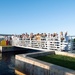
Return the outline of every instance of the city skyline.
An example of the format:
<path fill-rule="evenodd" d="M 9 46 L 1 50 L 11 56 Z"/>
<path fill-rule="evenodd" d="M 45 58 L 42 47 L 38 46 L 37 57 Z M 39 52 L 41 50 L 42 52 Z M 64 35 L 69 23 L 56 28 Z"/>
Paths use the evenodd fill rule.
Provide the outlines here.
<path fill-rule="evenodd" d="M 34 34 L 37 33 L 52 33 L 57 32 L 55 33 L 60 33 L 61 31 L 65 33 L 67 31 L 69 35 L 75 35 L 75 31 L 74 33 L 75 27 L 75 20 L 74 22 L 75 18 L 75 0 L 0 0 L 0 34 L 16 34 L 27 33 L 25 32 L 29 33 L 33 32 Z"/>

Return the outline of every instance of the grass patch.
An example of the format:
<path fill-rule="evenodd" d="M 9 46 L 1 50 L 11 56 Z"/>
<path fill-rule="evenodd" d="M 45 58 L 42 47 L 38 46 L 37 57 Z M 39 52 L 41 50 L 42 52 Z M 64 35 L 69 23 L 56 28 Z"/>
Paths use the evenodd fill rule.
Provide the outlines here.
<path fill-rule="evenodd" d="M 45 56 L 40 56 L 35 58 L 49 63 L 50 63 L 54 64 L 65 67 L 71 69 L 75 70 L 75 58 L 67 56 L 59 55 L 49 55 Z"/>

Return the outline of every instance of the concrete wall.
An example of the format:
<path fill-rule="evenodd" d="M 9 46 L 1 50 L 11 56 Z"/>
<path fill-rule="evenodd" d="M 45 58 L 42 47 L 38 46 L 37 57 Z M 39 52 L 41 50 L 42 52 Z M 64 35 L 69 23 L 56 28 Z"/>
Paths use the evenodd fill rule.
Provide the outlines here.
<path fill-rule="evenodd" d="M 2 46 L 0 46 L 0 52 L 2 52 Z"/>
<path fill-rule="evenodd" d="M 75 53 L 63 52 L 59 51 L 55 51 L 55 54 L 62 55 L 66 56 L 75 57 Z"/>
<path fill-rule="evenodd" d="M 22 55 L 16 55 L 15 60 L 15 68 L 20 71 L 28 75 L 75 75 L 75 71 L 73 70 L 62 67 L 52 64 L 41 61 L 33 58 L 31 57 L 34 57 L 38 55 L 43 55 L 46 54 L 45 55 L 47 54 L 54 54 L 54 52 L 46 52 L 47 53 L 45 54 L 45 51 L 44 53 L 42 52 L 38 52 L 40 53 L 34 53 L 27 55 L 29 54 L 25 55 L 24 54 Z M 29 58 L 29 56 L 30 56 L 30 57 Z"/>
<path fill-rule="evenodd" d="M 28 53 L 24 55 L 28 57 L 32 57 L 43 56 L 51 54 L 49 55 L 53 54 L 51 55 L 55 54 L 55 51 L 48 51 L 46 52 L 39 52 L 35 53 L 37 52 L 33 53 Z"/>
<path fill-rule="evenodd" d="M 13 47 L 14 48 L 15 47 L 9 46 L 0 46 L 0 52 L 5 52 L 14 51 Z"/>

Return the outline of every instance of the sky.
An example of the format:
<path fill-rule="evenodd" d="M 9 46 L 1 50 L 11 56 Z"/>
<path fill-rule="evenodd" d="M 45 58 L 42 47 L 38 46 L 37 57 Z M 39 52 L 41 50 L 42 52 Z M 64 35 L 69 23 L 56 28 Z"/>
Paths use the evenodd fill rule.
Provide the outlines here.
<path fill-rule="evenodd" d="M 29 33 L 33 32 L 34 33 L 55 33 L 53 32 L 60 33 L 62 30 L 65 33 L 67 31 L 69 35 L 75 35 L 75 0 L 0 0 L 0 34 L 16 34 L 27 33 L 25 32 Z"/>

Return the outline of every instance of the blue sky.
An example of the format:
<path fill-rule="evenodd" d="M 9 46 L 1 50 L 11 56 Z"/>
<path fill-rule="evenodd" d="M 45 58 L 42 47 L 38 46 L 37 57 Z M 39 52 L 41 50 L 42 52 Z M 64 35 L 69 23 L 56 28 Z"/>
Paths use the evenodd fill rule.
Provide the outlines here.
<path fill-rule="evenodd" d="M 25 32 L 29 33 L 33 32 L 34 33 L 39 33 L 37 32 L 42 33 L 42 32 L 45 33 L 43 32 L 49 33 L 53 33 L 55 32 L 60 33 L 60 31 L 66 32 L 67 31 L 69 35 L 75 35 L 75 0 L 0 0 L 0 34 L 14 34 L 12 33 L 16 34 L 27 33 Z"/>

